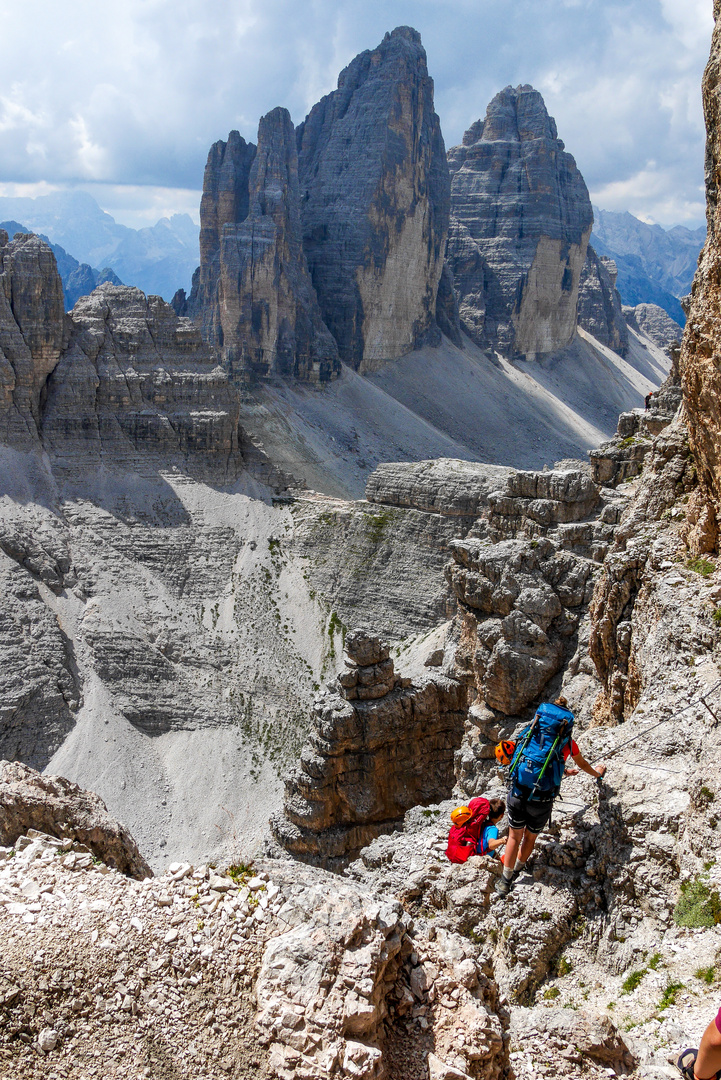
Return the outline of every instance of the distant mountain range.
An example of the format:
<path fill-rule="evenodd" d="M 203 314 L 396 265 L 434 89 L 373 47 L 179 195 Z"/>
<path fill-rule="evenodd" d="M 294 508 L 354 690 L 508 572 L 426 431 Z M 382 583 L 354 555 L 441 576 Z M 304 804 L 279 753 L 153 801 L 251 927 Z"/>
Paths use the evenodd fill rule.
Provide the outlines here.
<path fill-rule="evenodd" d="M 74 260 L 89 267 L 111 268 L 122 282 L 140 287 L 146 294 L 156 294 L 169 301 L 179 287 L 189 290 L 193 272 L 199 263 L 199 230 L 188 214 L 176 214 L 169 218 L 162 218 L 153 226 L 137 230 L 118 224 L 111 215 L 104 212 L 93 197 L 82 191 L 65 191 L 35 198 L 21 197 L 0 197 L 0 220 L 7 219 L 13 224 L 21 223 L 24 228 L 47 237 L 52 245 L 60 245 Z"/>
<path fill-rule="evenodd" d="M 660 305 L 681 327 L 686 323 L 679 298 L 690 292 L 699 254 L 707 236 L 705 227 L 691 230 L 679 225 L 666 231 L 661 226 L 644 223 L 629 213 L 616 213 L 594 208 L 594 224 L 591 241 L 598 254 L 608 256 L 614 260 L 618 268 L 617 287 L 624 303 L 632 306 L 645 302 Z"/>

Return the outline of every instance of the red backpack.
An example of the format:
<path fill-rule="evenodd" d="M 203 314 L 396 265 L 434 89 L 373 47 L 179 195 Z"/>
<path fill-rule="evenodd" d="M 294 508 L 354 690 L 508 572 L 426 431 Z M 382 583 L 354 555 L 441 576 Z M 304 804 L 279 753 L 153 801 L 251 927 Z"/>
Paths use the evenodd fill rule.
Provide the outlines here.
<path fill-rule="evenodd" d="M 471 818 L 461 825 L 452 825 L 449 832 L 446 856 L 452 863 L 464 863 L 472 855 L 476 854 L 483 827 L 489 815 L 491 807 L 489 801 L 483 797 L 476 797 L 467 804 L 472 813 Z"/>

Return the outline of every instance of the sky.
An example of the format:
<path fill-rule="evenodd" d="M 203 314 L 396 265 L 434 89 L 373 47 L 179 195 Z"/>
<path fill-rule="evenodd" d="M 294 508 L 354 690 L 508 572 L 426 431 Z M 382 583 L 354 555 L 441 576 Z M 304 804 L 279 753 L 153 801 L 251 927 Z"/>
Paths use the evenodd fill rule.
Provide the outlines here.
<path fill-rule="evenodd" d="M 335 87 L 338 73 L 358 52 L 377 46 L 386 30 L 407 23 L 422 33 L 446 146 L 460 142 L 464 129 L 484 114 L 487 103 L 503 86 L 529 83 L 542 92 L 568 150 L 574 155 L 597 207 L 629 211 L 646 221 L 696 226 L 704 222 L 703 166 L 704 134 L 700 86 L 713 28 L 711 0 L 264 0 L 0 0 L 3 51 L 0 69 L 0 195 L 35 195 L 67 187 L 82 187 L 121 223 L 140 228 L 174 212 L 187 212 L 197 221 L 203 170 L 210 145 L 234 128 L 254 142 L 259 116 L 282 104 L 298 124 L 317 100 Z"/>

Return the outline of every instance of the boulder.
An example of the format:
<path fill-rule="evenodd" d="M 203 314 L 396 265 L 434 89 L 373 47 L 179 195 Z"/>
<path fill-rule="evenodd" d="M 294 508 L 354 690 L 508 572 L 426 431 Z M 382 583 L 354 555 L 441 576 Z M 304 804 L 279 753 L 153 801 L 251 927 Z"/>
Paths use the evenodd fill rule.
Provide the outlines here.
<path fill-rule="evenodd" d="M 78 841 L 87 846 L 97 858 L 127 875 L 139 879 L 152 876 L 152 872 L 140 853 L 134 840 L 126 828 L 111 816 L 102 800 L 95 793 L 83 789 L 61 776 L 46 776 L 19 762 L 1 761 L 0 766 L 0 843 L 8 847 L 31 829 L 53 836 Z"/>

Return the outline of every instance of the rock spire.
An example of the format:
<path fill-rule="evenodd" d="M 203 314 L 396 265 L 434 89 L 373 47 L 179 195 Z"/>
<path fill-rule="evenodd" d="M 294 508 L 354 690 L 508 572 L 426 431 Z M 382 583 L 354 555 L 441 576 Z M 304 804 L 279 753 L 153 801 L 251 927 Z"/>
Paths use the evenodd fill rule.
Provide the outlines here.
<path fill-rule="evenodd" d="M 561 349 L 570 343 L 576 331 L 578 288 L 593 220 L 588 190 L 572 156 L 566 152 L 540 94 L 529 85 L 503 89 L 489 104 L 484 121 L 475 122 L 464 135 L 462 145 L 450 149 L 448 157 L 451 174 L 451 218 L 447 257 L 453 273 L 463 327 L 479 346 L 529 358 Z"/>
<path fill-rule="evenodd" d="M 433 83 L 427 72 L 426 57 L 418 32 L 408 27 L 397 27 L 376 49 L 360 53 L 340 75 L 337 89 L 320 101 L 297 130 L 304 248 L 325 321 L 338 343 L 341 358 L 361 372 L 374 370 L 382 361 L 402 356 L 429 338 L 437 338 L 436 303 L 448 226 L 449 180 L 439 119 L 433 106 Z"/>
<path fill-rule="evenodd" d="M 188 307 L 192 314 L 199 314 L 206 340 L 220 349 L 228 372 L 242 382 L 273 375 L 292 376 L 315 382 L 326 381 L 340 371 L 336 344 L 324 324 L 302 249 L 295 135 L 288 111 L 277 107 L 260 120 L 257 148 L 232 131 L 227 144 L 217 142 L 211 150 L 206 169 L 201 214 L 201 263 Z"/>

